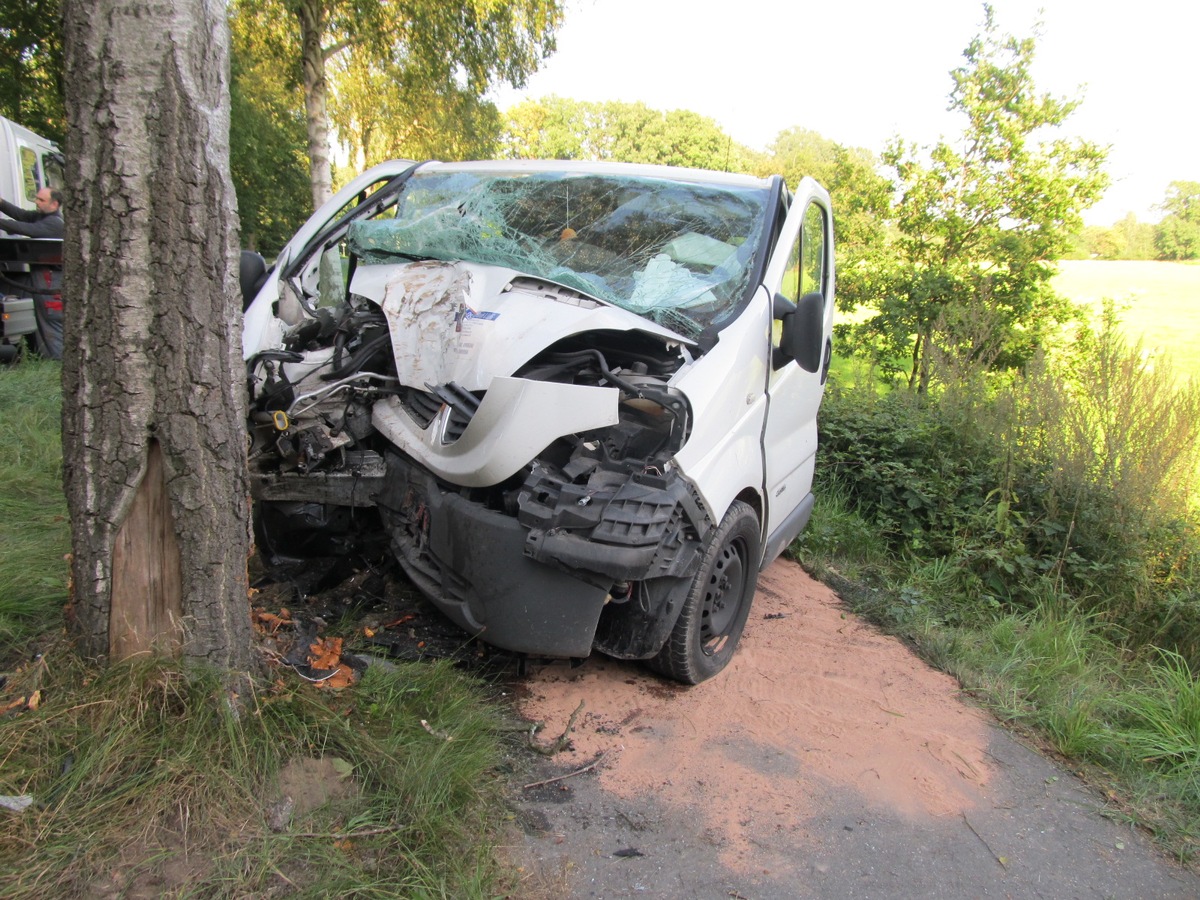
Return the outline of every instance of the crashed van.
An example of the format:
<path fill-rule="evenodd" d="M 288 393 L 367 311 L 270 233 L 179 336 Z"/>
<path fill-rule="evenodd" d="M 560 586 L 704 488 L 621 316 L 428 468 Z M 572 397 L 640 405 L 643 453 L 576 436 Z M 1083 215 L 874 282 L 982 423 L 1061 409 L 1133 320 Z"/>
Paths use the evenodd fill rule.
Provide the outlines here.
<path fill-rule="evenodd" d="M 490 645 L 538 658 L 582 658 L 596 650 L 621 659 L 640 659 L 670 678 L 697 684 L 728 664 L 748 616 L 759 572 L 791 542 L 810 517 L 819 407 L 830 362 L 834 288 L 832 217 L 828 193 L 809 178 L 792 193 L 781 179 L 652 166 L 516 161 L 452 163 L 395 161 L 374 167 L 346 186 L 301 229 L 270 269 L 243 258 L 244 350 L 250 396 L 250 460 L 259 545 L 268 555 L 297 555 L 311 539 L 381 529 L 410 580 L 452 621 Z"/>

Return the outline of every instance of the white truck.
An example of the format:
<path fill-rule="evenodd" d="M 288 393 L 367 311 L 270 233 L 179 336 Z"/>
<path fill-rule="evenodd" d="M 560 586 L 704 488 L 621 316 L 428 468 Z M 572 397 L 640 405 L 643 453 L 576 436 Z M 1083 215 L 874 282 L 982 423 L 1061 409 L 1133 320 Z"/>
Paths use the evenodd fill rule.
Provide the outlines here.
<path fill-rule="evenodd" d="M 251 471 L 260 550 L 269 556 L 299 555 L 307 542 L 358 528 L 382 528 L 410 579 L 448 617 L 489 644 L 536 657 L 585 657 L 594 649 L 622 659 L 643 659 L 666 676 L 692 684 L 713 676 L 729 662 L 749 613 L 759 571 L 783 550 L 809 520 L 817 438 L 816 419 L 830 362 L 834 295 L 832 215 L 828 193 L 809 178 L 791 192 L 781 179 L 652 166 L 517 161 L 453 163 L 395 161 L 369 169 L 320 209 L 285 248 L 272 268 L 244 266 L 244 353 L 250 390 Z"/>
<path fill-rule="evenodd" d="M 62 323 L 61 275 L 62 271 L 62 239 L 32 238 L 0 232 L 0 363 L 16 357 L 22 344 L 27 343 L 45 356 L 61 357 Z M 61 189 L 64 183 L 62 155 L 54 143 L 4 117 L 0 117 L 0 197 L 22 208 L 35 210 L 34 198 L 42 187 Z"/>

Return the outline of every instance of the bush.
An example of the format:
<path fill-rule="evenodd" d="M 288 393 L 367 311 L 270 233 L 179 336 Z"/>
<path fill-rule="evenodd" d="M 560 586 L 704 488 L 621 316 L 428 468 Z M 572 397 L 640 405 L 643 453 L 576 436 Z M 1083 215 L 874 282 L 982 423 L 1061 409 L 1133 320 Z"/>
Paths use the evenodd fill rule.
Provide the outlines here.
<path fill-rule="evenodd" d="M 877 393 L 872 386 L 831 387 L 821 412 L 817 494 L 834 493 L 841 508 L 857 517 L 860 530 L 874 531 L 903 571 L 888 619 L 907 618 L 914 612 L 950 624 L 975 621 L 992 613 L 1029 610 L 1052 595 L 1093 615 L 1128 647 L 1159 646 L 1180 653 L 1194 667 L 1200 663 L 1200 527 L 1196 504 L 1196 474 L 1200 469 L 1200 385 L 1178 386 L 1164 361 L 1148 362 L 1139 346 L 1125 343 L 1110 312 L 1095 331 L 1082 327 L 1071 352 L 1033 365 L 1017 376 L 1002 377 L 964 370 L 924 395 L 900 389 Z M 815 541 L 805 537 L 799 553 L 811 552 Z"/>

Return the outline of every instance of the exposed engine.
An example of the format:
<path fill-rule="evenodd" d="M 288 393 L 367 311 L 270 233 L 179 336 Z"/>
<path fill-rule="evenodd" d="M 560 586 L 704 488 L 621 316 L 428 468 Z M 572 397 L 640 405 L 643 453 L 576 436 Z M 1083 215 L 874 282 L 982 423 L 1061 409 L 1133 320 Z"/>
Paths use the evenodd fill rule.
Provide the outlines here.
<path fill-rule="evenodd" d="M 247 361 L 252 403 L 250 460 L 255 496 L 260 502 L 260 542 L 275 555 L 287 555 L 312 531 L 325 535 L 352 527 L 354 509 L 378 507 L 400 559 L 428 592 L 453 594 L 452 560 L 439 559 L 428 531 L 430 495 L 453 496 L 477 509 L 505 516 L 521 527 L 524 557 L 562 570 L 606 593 L 610 602 L 625 602 L 638 595 L 640 581 L 681 578 L 694 566 L 709 518 L 691 485 L 673 470 L 671 460 L 689 436 L 690 411 L 687 399 L 670 385 L 671 377 L 691 360 L 681 343 L 635 330 L 592 330 L 568 334 L 507 371 L 490 372 L 503 386 L 525 383 L 563 386 L 531 413 L 548 438 L 509 472 L 494 461 L 504 456 L 504 418 L 522 416 L 521 403 L 506 399 L 500 418 L 474 424 L 489 395 L 477 373 L 472 382 L 408 383 L 399 374 L 388 305 L 354 294 L 338 312 L 323 307 L 285 333 L 282 349 L 261 353 Z M 534 300 L 590 309 L 600 305 L 560 287 L 522 281 L 504 286 L 506 295 L 535 294 Z M 615 400 L 615 420 L 600 427 L 563 432 L 580 407 L 593 419 L 599 393 Z M 455 468 L 455 446 L 472 440 L 488 459 L 482 466 Z M 467 307 L 456 312 L 455 334 L 461 335 L 462 316 L 481 318 L 487 313 Z M 412 267 L 397 267 L 393 284 L 406 281 L 411 297 Z M 440 355 L 463 353 L 449 341 L 435 348 Z M 509 316 L 524 306 L 496 304 Z"/>

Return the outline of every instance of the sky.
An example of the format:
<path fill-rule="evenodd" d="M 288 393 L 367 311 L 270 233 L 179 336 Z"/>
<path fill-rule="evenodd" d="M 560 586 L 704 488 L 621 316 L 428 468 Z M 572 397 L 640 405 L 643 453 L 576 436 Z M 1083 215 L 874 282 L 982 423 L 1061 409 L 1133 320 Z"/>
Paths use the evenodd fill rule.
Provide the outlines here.
<path fill-rule="evenodd" d="M 555 52 L 522 90 L 504 89 L 492 96 L 501 109 L 552 94 L 577 100 L 642 102 L 659 110 L 688 109 L 714 119 L 736 141 L 760 150 L 790 126 L 811 129 L 840 144 L 878 151 L 895 135 L 925 147 L 960 133 L 963 121 L 947 112 L 951 70 L 963 63 L 962 51 L 982 29 L 984 5 L 966 0 L 827 0 L 823 2 L 761 0 L 570 0 Z M 1084 100 L 1060 131 L 1111 146 L 1107 171 L 1113 182 L 1102 201 L 1084 215 L 1089 224 L 1110 225 L 1132 211 L 1142 222 L 1154 222 L 1171 181 L 1200 181 L 1200 107 L 1196 100 L 1200 66 L 1194 55 L 1200 40 L 1200 3 L 1195 0 L 1136 0 L 1119 4 L 1082 0 L 991 0 L 1001 32 L 1026 37 L 1040 24 L 1033 78 L 1040 91 Z"/>

